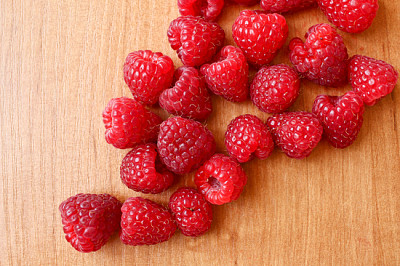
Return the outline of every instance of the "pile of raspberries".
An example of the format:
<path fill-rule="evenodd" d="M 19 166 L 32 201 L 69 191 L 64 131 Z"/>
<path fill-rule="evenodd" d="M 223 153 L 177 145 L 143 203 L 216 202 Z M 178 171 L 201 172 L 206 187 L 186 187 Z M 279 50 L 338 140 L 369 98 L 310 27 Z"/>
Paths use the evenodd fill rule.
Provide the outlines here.
<path fill-rule="evenodd" d="M 212 204 L 221 205 L 237 200 L 248 180 L 240 164 L 255 158 L 266 159 L 277 145 L 288 157 L 299 159 L 307 157 L 320 141 L 323 134 L 335 148 L 346 148 L 355 141 L 363 122 L 364 105 L 372 106 L 383 97 L 391 93 L 397 83 L 398 73 L 391 65 L 383 61 L 360 55 L 349 56 L 342 38 L 334 27 L 324 23 L 312 26 L 305 35 L 305 40 L 294 38 L 289 44 L 291 66 L 283 64 L 273 65 L 269 64 L 285 43 L 288 35 L 288 24 L 281 14 L 318 5 L 330 22 L 340 30 L 351 33 L 362 32 L 370 26 L 378 10 L 377 0 L 235 0 L 230 0 L 243 5 L 259 4 L 264 10 L 243 10 L 232 25 L 232 34 L 236 47 L 224 44 L 225 34 L 222 28 L 215 22 L 224 6 L 224 0 L 177 0 L 181 16 L 171 22 L 167 34 L 170 44 L 184 65 L 176 69 L 171 58 L 160 53 L 147 50 L 129 53 L 124 64 L 124 78 L 134 98 L 112 98 L 103 111 L 106 142 L 120 149 L 131 149 L 122 160 L 120 175 L 122 181 L 129 189 L 144 193 L 161 193 L 172 185 L 177 176 L 196 171 L 194 182 L 197 188 L 182 187 L 172 194 L 167 208 L 150 200 L 139 197 L 128 198 L 123 204 L 113 196 L 106 194 L 79 194 L 67 199 L 59 207 L 67 240 L 77 251 L 90 252 L 100 249 L 117 230 L 121 240 L 126 245 L 152 245 L 168 240 L 178 228 L 184 235 L 194 237 L 202 235 L 210 228 L 212 221 Z M 249 98 L 261 111 L 273 114 L 266 122 L 251 114 L 240 115 L 231 121 L 225 133 L 225 144 L 228 155 L 217 153 L 213 134 L 202 124 L 212 112 L 211 92 L 233 102 L 242 102 Z M 311 112 L 302 111 L 286 112 L 299 95 L 301 79 L 307 79 L 322 86 L 337 87 L 350 83 L 353 90 L 339 96 L 320 95 L 316 98 Z M 157 104 L 173 116 L 165 121 L 145 107 Z M 249 66 L 258 70 L 253 80 L 249 81 Z"/>

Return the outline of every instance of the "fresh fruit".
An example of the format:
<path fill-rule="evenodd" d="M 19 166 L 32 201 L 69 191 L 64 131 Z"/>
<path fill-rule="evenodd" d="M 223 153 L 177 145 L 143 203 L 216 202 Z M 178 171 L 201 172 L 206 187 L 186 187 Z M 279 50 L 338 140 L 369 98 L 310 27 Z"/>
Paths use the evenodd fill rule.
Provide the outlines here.
<path fill-rule="evenodd" d="M 292 39 L 289 45 L 290 53 L 290 60 L 296 69 L 301 75 L 314 82 L 323 86 L 337 87 L 347 84 L 347 73 L 348 53 L 342 37 L 338 34 L 334 28 L 327 24 L 318 24 L 311 27 L 305 35 L 306 41 L 304 42 L 299 38 Z"/>
<path fill-rule="evenodd" d="M 171 210 L 174 219 L 182 233 L 187 236 L 191 236 L 195 237 L 203 234 L 208 231 L 211 225 L 213 217 L 212 214 L 212 207 L 210 203 L 206 201 L 202 194 L 201 194 L 195 189 L 187 187 L 183 187 L 174 192 L 170 198 L 169 205 L 169 209 Z"/>
<path fill-rule="evenodd" d="M 259 67 L 260 66 L 270 63 L 280 48 L 282 47 L 286 40 L 288 35 L 288 27 L 285 18 L 278 14 L 267 14 L 262 11 L 243 10 L 239 15 L 232 27 L 232 32 L 233 38 L 236 44 L 243 52 L 249 63 Z"/>
<path fill-rule="evenodd" d="M 185 66 L 200 66 L 212 59 L 212 58 L 224 43 L 225 34 L 222 28 L 217 23 L 209 22 L 199 17 L 187 16 L 181 16 L 171 22 L 168 31 L 168 38 L 172 48 L 177 51 L 178 56 L 182 61 Z"/>
<path fill-rule="evenodd" d="M 60 204 L 59 209 L 61 213 L 63 228 L 66 240 L 77 250 L 81 252 L 91 252 L 99 250 L 109 239 L 111 235 L 120 229 L 121 207 L 122 203 L 114 197 L 108 194 L 78 194 L 69 198 Z"/>
<path fill-rule="evenodd" d="M 317 4 L 316 0 L 261 0 L 260 4 L 261 8 L 270 13 L 281 13 L 292 12 L 304 9 L 309 7 L 316 6 Z"/>
<path fill-rule="evenodd" d="M 314 113 L 321 123 L 324 129 L 324 132 L 327 137 L 329 142 L 336 148 L 346 148 L 354 142 L 361 128 L 363 121 L 364 104 L 361 98 L 354 92 L 351 91 L 339 97 L 336 96 L 320 95 L 315 99 L 312 112 Z"/>
<path fill-rule="evenodd" d="M 267 120 L 267 125 L 271 132 L 276 145 L 278 145 L 286 155 L 292 158 L 301 159 L 309 156 L 312 151 L 317 145 L 321 139 L 323 131 L 323 127 L 317 118 L 313 114 L 302 111 L 297 112 L 290 112 L 274 115 Z"/>
<path fill-rule="evenodd" d="M 156 103 L 161 92 L 165 89 L 169 87 L 172 81 L 174 70 L 174 64 L 170 57 L 166 56 L 161 53 L 154 53 L 148 50 L 143 51 L 137 51 L 129 54 L 126 59 L 124 66 L 124 78 L 133 95 L 134 99 L 143 104 L 152 105 Z"/>
<path fill-rule="evenodd" d="M 366 105 L 373 105 L 382 98 L 392 92 L 397 82 L 398 76 L 398 72 L 393 67 L 393 66 L 383 61 L 360 55 L 356 55 L 351 58 L 349 65 L 349 78 L 353 89 L 362 99 Z"/>
<path fill-rule="evenodd" d="M 121 209 L 122 213 L 121 222 L 121 229 L 120 238 L 123 243 L 127 245 L 137 246 L 142 245 L 154 245 L 168 240 L 175 232 L 177 227 L 173 220 L 170 212 L 164 207 L 150 200 L 139 197 L 131 197 L 124 202 Z"/>
<path fill-rule="evenodd" d="M 215 20 L 220 14 L 223 8 L 224 4 L 224 0 L 178 0 L 178 6 L 180 14 L 184 16 L 189 16 L 187 15 L 196 16 L 201 16 L 206 20 L 211 21 Z"/>
<path fill-rule="evenodd" d="M 240 164 L 233 159 L 222 154 L 215 154 L 196 172 L 195 179 L 195 183 L 199 190 L 204 196 L 206 200 L 213 204 L 220 205 L 234 201 L 239 197 L 247 181 L 247 177 Z"/>
<path fill-rule="evenodd" d="M 191 172 L 199 167 L 216 152 L 216 144 L 213 135 L 204 125 L 196 121 L 179 117 L 172 117 L 165 121 L 160 126 L 160 130 L 157 145 L 160 157 L 162 161 L 167 167 L 171 171 L 177 174 L 183 174 Z"/>
<path fill-rule="evenodd" d="M 259 3 L 261 1 L 259 0 L 230 0 L 233 1 L 233 2 L 241 5 L 250 6 L 255 5 Z"/>
<path fill-rule="evenodd" d="M 210 64 L 206 64 L 201 67 L 201 73 L 204 75 L 206 83 L 209 89 L 214 93 L 221 96 L 230 101 L 239 102 L 246 100 L 248 95 L 248 75 L 249 73 L 247 61 L 242 51 L 238 48 L 231 46 L 224 46 L 218 55 L 216 62 Z"/>
<path fill-rule="evenodd" d="M 230 156 L 241 163 L 249 161 L 254 157 L 261 159 L 266 159 L 272 152 L 274 148 L 274 143 L 271 135 L 266 125 L 257 117 L 253 115 L 247 114 L 245 115 L 241 115 L 232 120 L 228 126 L 225 136 L 225 145 Z"/>
<path fill-rule="evenodd" d="M 284 111 L 292 105 L 298 97 L 300 89 L 300 80 L 296 72 L 290 67 L 286 65 L 280 64 L 281 65 L 265 66 L 258 71 L 252 82 L 250 89 L 250 95 L 253 102 L 261 111 L 269 113 L 279 113 Z"/>
<path fill-rule="evenodd" d="M 161 107 L 173 115 L 178 115 L 187 118 L 203 121 L 212 113 L 212 105 L 211 98 L 206 86 L 204 79 L 196 69 L 192 67 L 180 67 L 175 72 L 174 78 L 175 82 L 173 87 L 164 91 L 160 96 L 159 102 Z"/>

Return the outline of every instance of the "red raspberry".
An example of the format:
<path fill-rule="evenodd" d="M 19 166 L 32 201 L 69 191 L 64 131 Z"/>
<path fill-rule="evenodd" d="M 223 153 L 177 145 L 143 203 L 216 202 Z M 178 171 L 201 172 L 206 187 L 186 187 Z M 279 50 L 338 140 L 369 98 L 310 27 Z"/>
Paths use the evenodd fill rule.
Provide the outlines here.
<path fill-rule="evenodd" d="M 393 67 L 393 66 L 383 61 L 360 55 L 354 55 L 349 62 L 349 78 L 353 89 L 362 99 L 366 105 L 373 105 L 383 97 L 391 93 L 396 85 L 398 77 L 398 72 Z"/>
<path fill-rule="evenodd" d="M 213 217 L 212 214 L 212 207 L 210 203 L 206 201 L 202 194 L 201 194 L 195 189 L 187 187 L 183 187 L 174 192 L 171 197 L 169 203 L 169 209 L 171 210 L 174 219 L 182 233 L 187 236 L 191 236 L 195 237 L 203 234 L 208 231 L 211 225 Z"/>
<path fill-rule="evenodd" d="M 138 144 L 155 140 L 157 136 L 159 128 L 158 124 L 162 121 L 160 117 L 146 109 L 139 103 L 132 99 L 124 97 L 119 98 L 114 98 L 110 100 L 103 112 L 103 119 L 106 129 L 105 136 L 107 143 L 111 144 L 117 148 L 124 149 L 133 147 Z"/>
<path fill-rule="evenodd" d="M 321 123 L 324 129 L 325 134 L 332 145 L 337 148 L 346 148 L 354 142 L 361 128 L 363 121 L 364 104 L 361 98 L 354 92 L 351 91 L 339 97 L 336 96 L 320 95 L 315 99 L 312 112 L 314 113 Z"/>
<path fill-rule="evenodd" d="M 271 113 L 279 113 L 284 111 L 292 105 L 298 97 L 300 89 L 300 81 L 296 72 L 291 67 L 281 64 L 279 65 L 269 66 L 265 66 L 258 71 L 251 84 L 250 91 L 251 98 L 253 102 L 261 111 Z"/>
<path fill-rule="evenodd" d="M 258 4 L 261 1 L 259 0 L 230 0 L 236 3 L 241 5 L 250 6 Z"/>
<path fill-rule="evenodd" d="M 260 5 L 264 10 L 270 13 L 281 13 L 292 12 L 304 9 L 305 8 L 316 6 L 317 4 L 316 0 L 261 0 Z"/>
<path fill-rule="evenodd" d="M 224 0 L 178 0 L 178 5 L 179 11 L 182 16 L 201 16 L 206 20 L 211 21 L 215 20 L 220 14 L 223 8 L 224 4 Z"/>
<path fill-rule="evenodd" d="M 78 194 L 69 198 L 60 204 L 59 209 L 61 213 L 63 228 L 66 240 L 77 250 L 81 252 L 91 252 L 99 250 L 120 227 L 121 211 L 121 207 L 122 203 L 114 197 L 108 194 Z"/>
<path fill-rule="evenodd" d="M 275 115 L 271 117 L 267 120 L 267 126 L 268 126 L 276 144 L 280 147 L 287 156 L 298 159 L 302 159 L 308 156 L 317 145 L 321 139 L 323 131 L 323 127 L 315 116 L 311 113 L 300 111 L 302 112 L 291 112 Z"/>
<path fill-rule="evenodd" d="M 141 103 L 151 105 L 156 103 L 161 92 L 165 89 L 169 87 L 172 81 L 174 70 L 174 64 L 170 57 L 166 56 L 161 53 L 154 53 L 151 51 L 148 50 L 144 51 L 137 51 L 129 54 L 126 59 L 124 66 L 124 78 L 133 95 L 134 99 Z"/>
<path fill-rule="evenodd" d="M 131 189 L 138 192 L 156 194 L 164 191 L 170 187 L 174 180 L 174 174 L 168 171 L 161 163 L 158 156 L 155 144 L 151 143 L 152 144 L 144 144 L 137 146 L 128 153 L 123 160 L 120 169 L 120 174 L 122 182 Z"/>
<path fill-rule="evenodd" d="M 334 28 L 327 24 L 318 24 L 311 27 L 305 35 L 307 41 L 303 42 L 301 39 L 297 38 L 292 39 L 289 45 L 290 53 L 290 59 L 296 70 L 310 80 L 323 86 L 328 86 L 337 87 L 347 83 L 347 69 L 348 53 L 342 37 L 338 34 Z"/>
<path fill-rule="evenodd" d="M 199 66 L 211 60 L 215 54 L 223 44 L 225 36 L 225 34 L 223 30 L 217 23 L 209 22 L 199 17 L 183 16 L 172 21 L 168 30 L 168 38 L 171 45 L 172 49 L 177 50 L 178 57 L 182 60 L 183 64 L 187 66 Z"/>
<path fill-rule="evenodd" d="M 192 67 L 181 67 L 176 70 L 174 79 L 176 80 L 174 87 L 171 88 L 164 91 L 160 96 L 159 102 L 161 107 L 173 115 L 179 115 L 186 118 L 189 118 L 201 121 L 205 120 L 212 112 L 212 105 L 211 98 L 203 78 L 198 71 L 198 70 Z"/>
<path fill-rule="evenodd" d="M 270 63 L 275 56 L 277 52 L 284 44 L 288 35 L 288 27 L 285 18 L 278 14 L 267 14 L 262 11 L 243 10 L 232 26 L 232 30 L 233 38 L 238 47 L 241 48 L 249 63 L 258 66 Z"/>
<path fill-rule="evenodd" d="M 230 156 L 241 163 L 251 160 L 254 156 L 260 159 L 266 159 L 272 152 L 274 148 L 274 143 L 271 135 L 266 125 L 257 116 L 246 114 L 237 117 L 231 121 L 225 134 L 225 145 Z"/>
<path fill-rule="evenodd" d="M 172 117 L 162 123 L 160 129 L 157 145 L 161 160 L 162 160 L 169 170 L 177 174 L 183 174 L 191 172 L 199 167 L 215 153 L 216 145 L 213 135 L 205 126 L 198 122 L 180 117 Z"/>
<path fill-rule="evenodd" d="M 206 200 L 213 204 L 220 205 L 234 201 L 239 197 L 247 181 L 247 177 L 240 164 L 233 159 L 222 154 L 215 154 L 196 172 L 195 179 L 195 183 L 199 190 L 204 196 Z"/>
<path fill-rule="evenodd" d="M 248 93 L 248 75 L 249 73 L 247 61 L 242 51 L 238 48 L 231 46 L 225 46 L 220 52 L 215 63 L 210 64 L 206 64 L 201 67 L 201 72 L 205 77 L 208 88 L 216 94 L 221 96 L 230 101 L 239 102 L 246 100 Z"/>
<path fill-rule="evenodd" d="M 120 234 L 120 238 L 123 243 L 127 245 L 137 246 L 142 245 L 154 245 L 166 241 L 172 237 L 176 230 L 176 225 L 172 219 L 172 216 L 166 208 L 150 200 L 139 197 L 131 197 L 126 200 L 122 206 L 121 211 L 122 209 L 121 225 L 122 229 Z"/>
<path fill-rule="evenodd" d="M 328 0 L 318 0 L 318 4 L 323 13 L 325 14 L 330 22 L 343 31 L 351 33 L 358 33 L 363 31 L 370 27 L 375 17 L 379 7 L 378 0 L 334 0 L 336 1 Z"/>

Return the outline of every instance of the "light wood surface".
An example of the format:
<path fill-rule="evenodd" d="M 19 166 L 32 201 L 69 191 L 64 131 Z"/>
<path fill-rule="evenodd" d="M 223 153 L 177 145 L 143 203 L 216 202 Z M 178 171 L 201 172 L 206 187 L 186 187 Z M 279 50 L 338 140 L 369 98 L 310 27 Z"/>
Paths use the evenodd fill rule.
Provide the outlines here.
<path fill-rule="evenodd" d="M 149 49 L 169 55 L 178 67 L 182 64 L 170 47 L 166 35 L 169 22 L 178 16 L 176 0 L 101 0 L 97 1 L 41 0 L 0 0 L 0 126 L 1 130 L 0 189 L 0 265 L 131 265 L 135 264 L 182 265 L 261 265 L 400 265 L 400 157 L 399 153 L 400 111 L 400 92 L 399 88 L 375 106 L 366 109 L 364 125 L 357 141 L 346 150 L 336 150 L 323 140 L 308 159 L 298 161 L 289 158 L 277 150 L 265 161 L 255 160 L 243 165 L 249 177 L 248 185 L 237 202 L 214 208 L 215 218 L 212 228 L 206 235 L 196 239 L 185 237 L 178 232 L 170 241 L 155 246 L 143 247 L 124 246 L 116 235 L 98 252 L 90 254 L 78 253 L 64 240 L 58 206 L 65 198 L 80 192 L 113 194 L 121 200 L 141 194 L 127 189 L 119 179 L 119 164 L 127 150 L 118 150 L 105 143 L 101 112 L 111 97 L 130 96 L 130 92 L 123 80 L 122 68 L 126 55 L 133 50 Z M 352 35 L 341 32 L 351 55 L 362 54 L 388 61 L 400 71 L 400 56 L 398 45 L 400 38 L 400 9 L 397 1 L 380 0 L 380 9 L 372 27 L 362 34 Z M 223 138 L 228 122 L 239 114 L 249 113 L 257 115 L 265 121 L 269 115 L 259 111 L 249 102 L 235 104 L 213 97 L 215 111 L 206 123 L 215 135 L 219 152 L 224 152 Z M 286 16 L 289 27 L 289 39 L 295 36 L 303 36 L 309 26 L 328 21 L 317 8 Z M 291 110 L 311 110 L 313 99 L 319 94 L 340 95 L 351 88 L 327 89 L 305 81 L 299 98 Z M 231 26 L 242 7 L 230 4 L 226 7 L 219 22 L 226 32 L 226 44 L 232 44 Z M 174 190 L 183 185 L 193 185 L 193 174 L 182 177 L 180 183 L 164 193 L 146 197 L 165 204 Z M 273 63 L 288 63 L 287 43 Z M 159 109 L 155 109 L 164 119 L 169 115 Z"/>

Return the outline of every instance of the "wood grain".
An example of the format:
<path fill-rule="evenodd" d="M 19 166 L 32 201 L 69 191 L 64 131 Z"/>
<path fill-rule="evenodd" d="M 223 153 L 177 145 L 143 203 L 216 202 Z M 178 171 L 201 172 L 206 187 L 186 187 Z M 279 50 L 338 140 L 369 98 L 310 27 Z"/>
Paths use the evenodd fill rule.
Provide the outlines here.
<path fill-rule="evenodd" d="M 182 65 L 168 43 L 166 32 L 170 21 L 178 16 L 175 0 L 115 0 L 83 1 L 53 0 L 0 0 L 0 105 L 1 151 L 0 174 L 0 265 L 130 265 L 134 264 L 185 265 L 263 264 L 278 265 L 400 265 L 400 156 L 399 151 L 400 113 L 400 92 L 398 88 L 375 106 L 366 110 L 365 123 L 357 141 L 346 150 L 335 150 L 323 140 L 309 158 L 301 161 L 290 159 L 277 150 L 265 161 L 255 160 L 244 165 L 249 177 L 248 185 L 238 202 L 214 208 L 215 221 L 209 233 L 197 239 L 188 238 L 178 233 L 169 242 L 149 247 L 130 247 L 122 245 L 116 236 L 96 254 L 79 254 L 64 239 L 58 207 L 61 201 L 78 192 L 110 193 L 122 200 L 139 194 L 128 190 L 119 180 L 119 164 L 126 151 L 116 150 L 105 142 L 101 112 L 109 98 L 131 95 L 123 80 L 122 66 L 127 53 L 140 49 L 149 49 L 170 55 L 177 67 Z M 358 35 L 343 34 L 350 54 L 363 54 L 388 61 L 400 71 L 400 54 L 397 49 L 400 38 L 400 9 L 395 1 L 381 0 L 377 17 L 370 30 Z M 246 113 L 255 114 L 265 120 L 269 116 L 257 110 L 250 102 L 235 104 L 213 97 L 215 110 L 207 124 L 216 136 L 219 151 L 224 153 L 223 136 L 227 125 L 235 116 Z M 289 37 L 302 36 L 311 25 L 328 21 L 317 8 L 286 16 L 290 32 Z M 323 88 L 306 81 L 302 83 L 302 93 L 291 110 L 310 110 L 315 96 L 324 93 L 335 95 L 343 94 L 349 87 L 334 89 Z M 226 43 L 233 44 L 230 28 L 235 18 L 243 7 L 227 5 L 219 22 L 227 32 Z M 166 204 L 169 197 L 176 188 L 183 185 L 193 185 L 192 174 L 183 177 L 179 183 L 165 193 L 147 197 Z M 283 49 L 274 61 L 288 63 L 287 49 Z M 159 108 L 155 110 L 165 118 L 169 116 Z"/>

